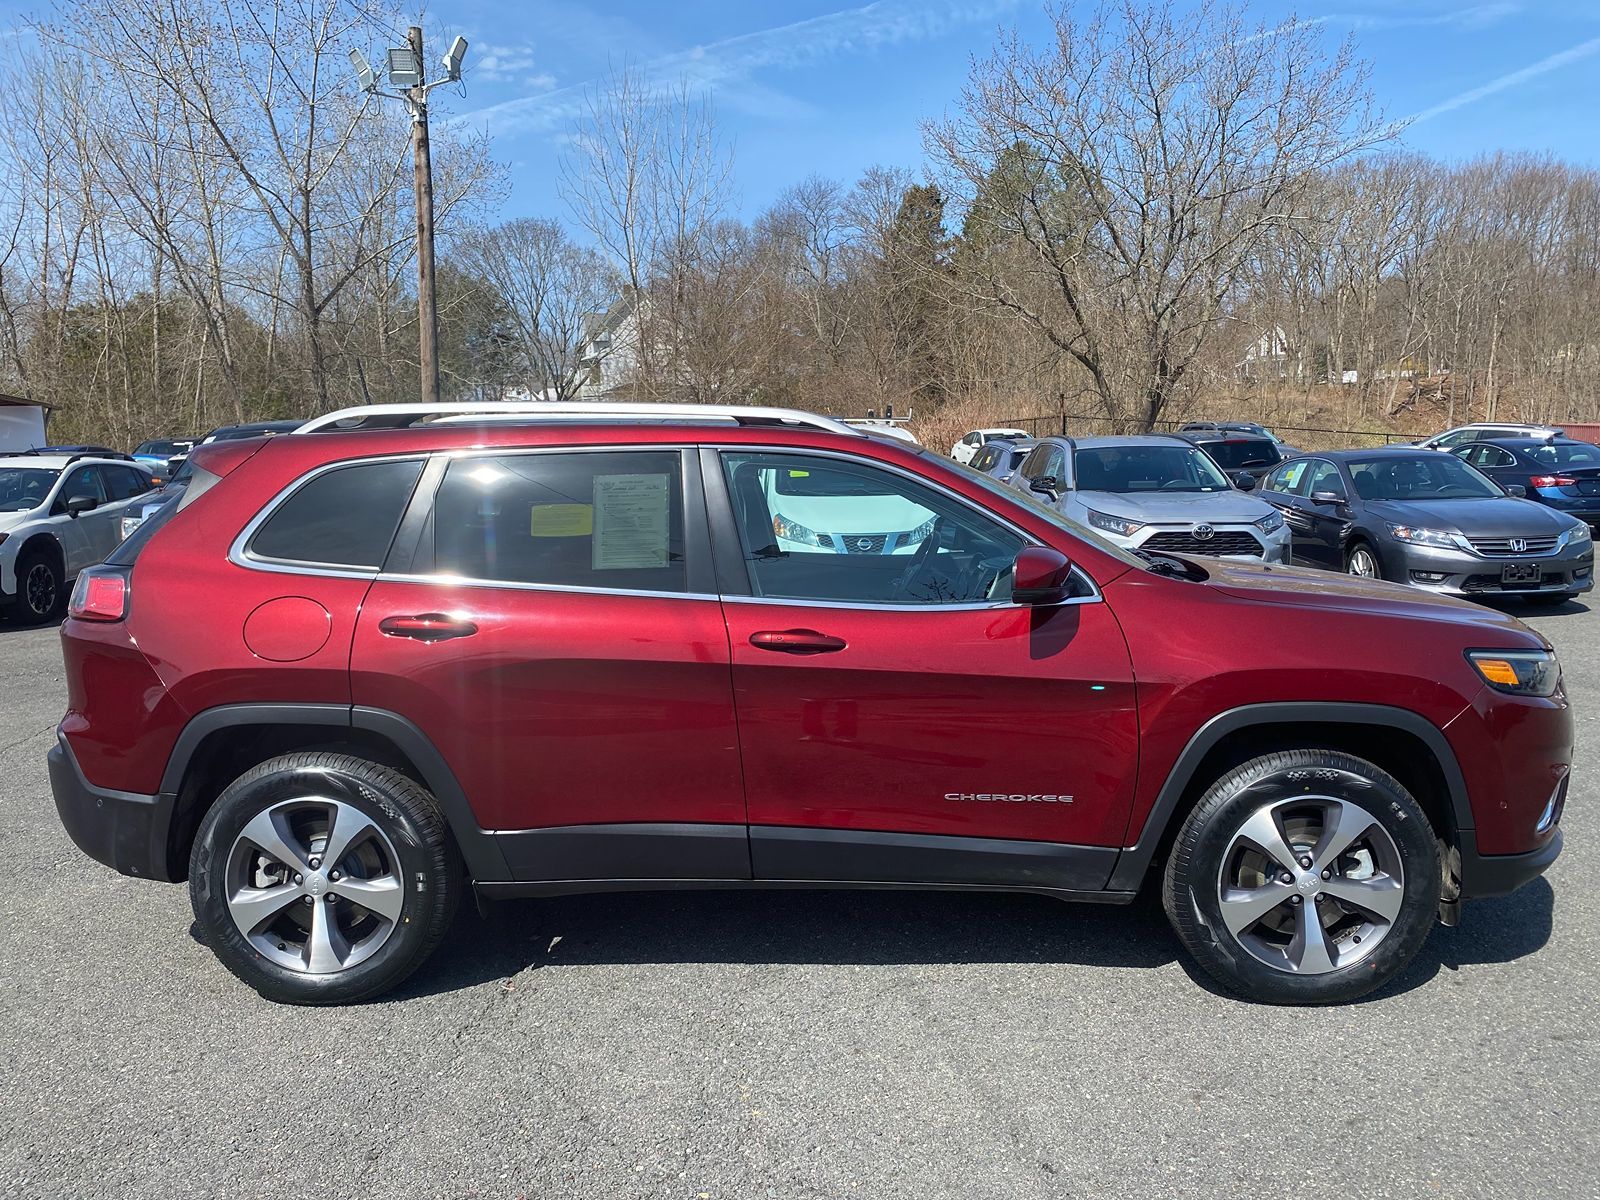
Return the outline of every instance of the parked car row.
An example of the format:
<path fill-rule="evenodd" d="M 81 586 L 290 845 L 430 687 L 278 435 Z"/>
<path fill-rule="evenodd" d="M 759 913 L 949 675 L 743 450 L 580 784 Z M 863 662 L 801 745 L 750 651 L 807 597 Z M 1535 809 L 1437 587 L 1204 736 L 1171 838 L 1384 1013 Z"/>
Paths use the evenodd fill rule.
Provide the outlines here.
<path fill-rule="evenodd" d="M 1132 551 L 1190 554 L 1316 567 L 1462 596 L 1512 595 L 1536 603 L 1559 603 L 1593 588 L 1593 527 L 1600 522 L 1600 447 L 1566 438 L 1557 427 L 1484 424 L 1460 427 L 1413 445 L 1309 454 L 1288 446 L 1264 427 L 1245 423 L 1191 423 L 1177 433 L 1121 437 L 1021 437 L 1011 430 L 975 430 L 984 440 L 968 457 L 971 468 L 1035 498 Z"/>

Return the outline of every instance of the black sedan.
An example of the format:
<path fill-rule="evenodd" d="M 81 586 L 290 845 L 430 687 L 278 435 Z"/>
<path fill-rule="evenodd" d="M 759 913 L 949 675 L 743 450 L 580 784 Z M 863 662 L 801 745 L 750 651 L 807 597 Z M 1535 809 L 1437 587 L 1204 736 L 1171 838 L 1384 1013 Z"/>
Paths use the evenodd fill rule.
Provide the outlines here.
<path fill-rule="evenodd" d="M 1296 562 L 1456 595 L 1516 595 L 1538 602 L 1558 602 L 1593 588 L 1593 543 L 1589 526 L 1576 518 L 1515 496 L 1460 459 L 1443 452 L 1402 447 L 1309 454 L 1286 462 L 1268 474 L 1257 494 L 1280 510 L 1291 532 Z"/>
<path fill-rule="evenodd" d="M 1592 527 L 1600 523 L 1600 446 L 1567 438 L 1519 438 L 1488 439 L 1455 447 L 1450 450 L 1504 487 L 1521 486 L 1528 497 L 1586 522 Z"/>

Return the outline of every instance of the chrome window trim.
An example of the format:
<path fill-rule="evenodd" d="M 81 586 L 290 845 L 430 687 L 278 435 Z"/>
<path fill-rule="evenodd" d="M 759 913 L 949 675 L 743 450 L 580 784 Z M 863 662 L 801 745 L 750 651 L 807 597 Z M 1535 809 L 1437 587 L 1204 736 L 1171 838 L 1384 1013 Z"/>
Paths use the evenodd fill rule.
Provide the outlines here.
<path fill-rule="evenodd" d="M 317 478 L 332 471 L 352 467 L 393 462 L 418 462 L 423 469 L 433 454 L 420 451 L 392 455 L 343 459 L 323 464 L 297 477 L 272 497 L 245 526 L 230 545 L 228 561 L 246 569 L 288 574 L 326 577 L 374 579 L 380 574 L 382 564 L 371 568 L 319 563 L 306 560 L 280 559 L 254 554 L 248 550 L 248 544 L 255 534 L 288 498 Z"/>
<path fill-rule="evenodd" d="M 1023 610 L 1072 606 L 1103 602 L 1103 593 L 1093 578 L 1075 563 L 1071 572 L 1091 590 L 1087 596 L 1069 598 L 1054 605 L 1019 605 L 1005 599 L 947 604 L 896 604 L 798 599 L 517 582 L 435 574 L 386 573 L 381 570 L 275 559 L 249 554 L 246 548 L 253 534 L 292 493 L 324 473 L 350 466 L 401 461 L 427 462 L 431 460 L 564 453 L 659 451 L 678 454 L 712 448 L 719 454 L 751 452 L 752 447 L 693 444 L 626 444 L 522 447 L 468 447 L 339 460 L 321 465 L 295 479 L 273 496 L 234 539 L 227 559 L 245 569 L 300 576 L 346 578 L 437 586 L 643 597 L 854 610 L 904 612 L 934 611 Z M 1016 534 L 1029 546 L 1043 545 L 1036 537 L 1003 516 L 898 465 L 842 451 L 782 447 L 769 453 L 800 453 L 869 464 L 935 490 Z"/>
<path fill-rule="evenodd" d="M 785 447 L 765 452 L 777 455 L 826 457 L 867 465 L 899 475 L 921 486 L 937 492 L 980 516 L 1003 527 L 1022 539 L 1025 546 L 1039 547 L 1043 545 L 1036 537 L 1001 514 L 931 480 L 894 464 L 869 457 L 831 449 Z M 722 597 L 725 602 L 751 602 L 809 607 L 895 611 L 945 611 L 966 609 L 1007 608 L 1027 609 L 1058 606 L 1016 605 L 1009 601 L 987 601 L 944 604 L 884 604 L 869 602 L 854 603 L 837 600 L 807 600 L 735 595 Z M 1103 600 L 1099 586 L 1087 572 L 1074 562 L 1071 572 L 1089 586 L 1091 595 L 1061 601 L 1060 606 L 1096 602 Z M 712 446 L 718 455 L 763 452 L 744 447 Z"/>

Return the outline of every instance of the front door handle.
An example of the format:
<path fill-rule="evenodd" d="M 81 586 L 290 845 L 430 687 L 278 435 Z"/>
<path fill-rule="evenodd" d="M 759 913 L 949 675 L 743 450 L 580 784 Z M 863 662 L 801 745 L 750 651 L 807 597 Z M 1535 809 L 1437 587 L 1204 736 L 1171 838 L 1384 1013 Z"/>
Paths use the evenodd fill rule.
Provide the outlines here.
<path fill-rule="evenodd" d="M 845 649 L 847 644 L 844 639 L 807 629 L 793 629 L 778 631 L 759 631 L 750 635 L 750 644 L 760 649 L 791 654 L 806 655 L 835 652 Z"/>
<path fill-rule="evenodd" d="M 430 643 L 470 636 L 477 632 L 477 626 L 471 622 L 440 613 L 425 613 L 414 615 L 397 615 L 384 618 L 379 623 L 379 631 L 387 636 L 409 638 Z"/>

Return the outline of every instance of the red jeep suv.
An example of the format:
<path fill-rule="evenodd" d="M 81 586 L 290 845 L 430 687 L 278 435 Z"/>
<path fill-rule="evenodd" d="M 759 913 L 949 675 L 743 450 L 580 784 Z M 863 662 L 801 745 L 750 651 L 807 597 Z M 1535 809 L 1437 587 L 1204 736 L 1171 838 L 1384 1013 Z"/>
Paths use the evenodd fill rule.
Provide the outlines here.
<path fill-rule="evenodd" d="M 188 883 L 199 928 L 224 965 L 268 998 L 299 1003 L 351 1002 L 394 987 L 438 944 L 466 885 L 486 898 L 674 888 L 935 888 L 1026 891 L 1075 900 L 1127 903 L 1152 874 L 1180 940 L 1207 971 L 1242 996 L 1288 1004 L 1350 1000 L 1396 975 L 1461 898 L 1502 894 L 1539 875 L 1558 855 L 1574 727 L 1549 643 L 1507 615 L 1392 585 L 1277 566 L 1127 552 L 947 459 L 827 419 L 783 410 L 633 405 L 374 407 L 320 417 L 292 436 L 198 447 L 191 486 L 78 583 L 62 633 L 70 700 L 49 768 L 61 821 L 85 853 L 131 876 Z"/>

